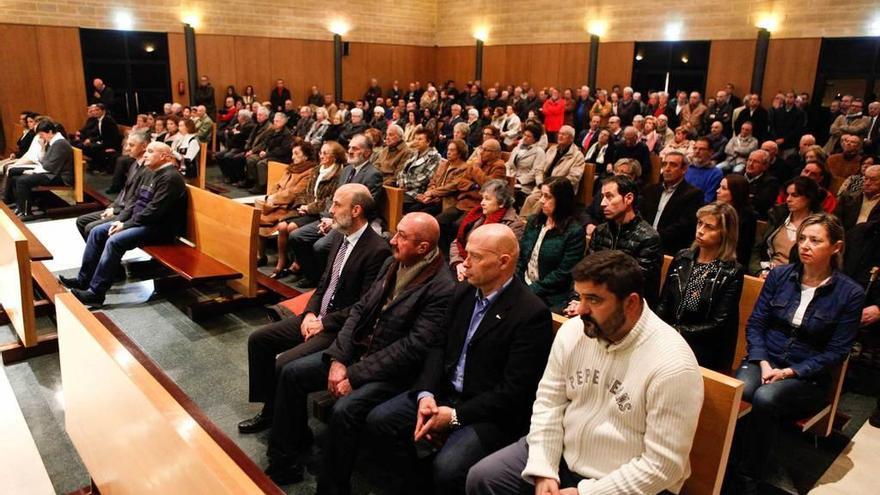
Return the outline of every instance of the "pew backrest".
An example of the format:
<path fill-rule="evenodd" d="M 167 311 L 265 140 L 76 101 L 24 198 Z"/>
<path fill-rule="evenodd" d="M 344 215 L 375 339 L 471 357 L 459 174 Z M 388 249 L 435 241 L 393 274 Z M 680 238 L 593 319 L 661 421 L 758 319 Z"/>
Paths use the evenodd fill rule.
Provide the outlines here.
<path fill-rule="evenodd" d="M 404 189 L 391 186 L 384 186 L 384 203 L 382 207 L 382 215 L 387 223 L 388 231 L 394 236 L 397 226 L 403 215 Z"/>
<path fill-rule="evenodd" d="M 658 184 L 660 181 L 662 161 L 659 155 L 654 153 L 650 153 L 650 158 L 651 168 L 650 173 L 648 177 L 648 184 Z"/>
<path fill-rule="evenodd" d="M 669 255 L 664 255 L 662 264 L 661 269 L 661 273 L 660 286 L 661 292 L 665 283 L 670 265 L 673 260 L 673 257 Z"/>
<path fill-rule="evenodd" d="M 731 373 L 735 373 L 741 362 L 746 355 L 747 349 L 746 329 L 748 321 L 757 300 L 763 287 L 763 279 L 754 276 L 746 275 L 743 282 L 743 288 L 739 304 L 739 322 L 735 353 L 731 365 Z"/>
<path fill-rule="evenodd" d="M 279 181 L 284 174 L 288 167 L 288 165 L 280 162 L 274 161 L 268 161 L 267 178 L 267 196 L 273 185 L 275 185 Z"/>
<path fill-rule="evenodd" d="M 99 492 L 118 494 L 165 493 L 220 494 L 283 494 L 236 445 L 222 433 L 150 358 L 105 316 L 92 314 L 70 293 L 56 297 L 61 371 L 64 395 L 66 431 Z"/>
<path fill-rule="evenodd" d="M 576 199 L 582 204 L 589 207 L 593 200 L 593 193 L 595 185 L 596 173 L 596 165 L 592 163 L 585 163 L 583 174 L 579 184 L 579 188 Z"/>
<path fill-rule="evenodd" d="M 36 345 L 37 341 L 35 319 L 33 281 L 31 275 L 31 263 L 27 238 L 14 222 L 4 213 L 0 211 L 0 281 L 0 304 L 24 346 L 29 347 Z"/>
<path fill-rule="evenodd" d="M 84 203 L 85 172 L 85 163 L 82 149 L 73 146 L 74 164 L 74 179 L 73 190 L 74 198 L 77 203 Z"/>

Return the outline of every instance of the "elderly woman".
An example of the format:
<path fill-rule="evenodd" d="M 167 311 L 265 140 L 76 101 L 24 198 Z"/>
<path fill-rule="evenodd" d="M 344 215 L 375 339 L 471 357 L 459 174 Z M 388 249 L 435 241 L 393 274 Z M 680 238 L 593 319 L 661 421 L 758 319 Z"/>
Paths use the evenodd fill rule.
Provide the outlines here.
<path fill-rule="evenodd" d="M 738 233 L 737 214 L 732 205 L 716 202 L 702 207 L 697 212 L 697 224 L 694 242 L 692 246 L 677 253 L 669 267 L 661 296 L 655 312 L 682 335 L 689 344 L 701 366 L 723 373 L 729 371 L 734 357 L 738 327 L 739 304 L 745 269 L 737 262 L 736 255 Z"/>
<path fill-rule="evenodd" d="M 535 168 L 545 160 L 545 151 L 537 143 L 542 135 L 542 129 L 538 126 L 529 124 L 523 131 L 522 139 L 511 153 L 506 164 L 507 176 L 515 179 L 514 187 L 515 193 L 515 204 L 518 208 L 532 192 L 535 186 Z"/>
<path fill-rule="evenodd" d="M 611 117 L 612 111 L 611 103 L 608 99 L 608 94 L 606 90 L 601 90 L 597 92 L 597 99 L 590 111 L 590 117 L 599 116 L 601 120 L 600 124 L 600 128 L 607 128 L 609 118 Z"/>
<path fill-rule="evenodd" d="M 520 243 L 520 254 L 516 274 L 523 280 L 533 293 L 539 297 L 552 309 L 560 309 L 565 303 L 572 290 L 571 270 L 584 255 L 585 247 L 584 231 L 574 217 L 574 187 L 565 177 L 556 177 L 540 186 L 540 211 L 529 218 Z"/>
<path fill-rule="evenodd" d="M 184 119 L 180 121 L 179 130 L 180 137 L 174 141 L 174 146 L 172 149 L 172 154 L 178 163 L 178 167 L 182 175 L 187 178 L 194 178 L 198 176 L 201 147 L 196 130 L 196 124 L 190 119 Z"/>
<path fill-rule="evenodd" d="M 467 238 L 473 230 L 482 225 L 493 223 L 503 223 L 512 229 L 518 240 L 523 236 L 524 222 L 519 217 L 513 207 L 514 198 L 509 186 L 503 179 L 493 179 L 485 183 L 481 190 L 482 199 L 480 204 L 465 214 L 461 221 L 454 242 L 450 245 L 449 262 L 459 281 L 464 281 L 464 269 L 463 262 L 466 255 Z"/>
<path fill-rule="evenodd" d="M 291 274 L 286 246 L 290 234 L 300 227 L 318 220 L 320 213 L 329 206 L 338 184 L 341 172 L 346 163 L 346 151 L 340 144 L 334 141 L 327 141 L 322 145 L 319 155 L 319 163 L 312 174 L 304 190 L 293 200 L 292 205 L 288 210 L 289 214 L 276 224 L 278 249 L 278 260 L 270 278 L 282 278 Z"/>
<path fill-rule="evenodd" d="M 444 212 L 453 213 L 457 212 L 456 203 L 458 194 L 464 191 L 459 190 L 460 182 L 459 180 L 469 167 L 464 160 L 467 152 L 467 146 L 462 138 L 453 138 L 447 145 L 447 158 L 441 160 L 429 182 L 425 192 L 416 196 L 415 200 L 416 204 L 411 207 L 411 211 L 421 211 L 436 215 Z"/>
<path fill-rule="evenodd" d="M 667 142 L 665 147 L 660 152 L 660 158 L 665 161 L 665 155 L 671 151 L 678 151 L 684 154 L 689 162 L 693 159 L 693 148 L 694 142 L 688 138 L 688 130 L 685 126 L 680 126 L 675 129 L 674 138 L 671 142 Z"/>
<path fill-rule="evenodd" d="M 744 492 L 750 493 L 767 471 L 767 464 L 778 434 L 780 419 L 787 417 L 799 417 L 815 413 L 825 405 L 833 369 L 846 359 L 849 354 L 860 323 L 864 293 L 859 285 L 840 271 L 844 246 L 844 230 L 834 216 L 822 213 L 808 216 L 800 223 L 796 233 L 796 247 L 801 261 L 776 267 L 768 275 L 746 327 L 747 355 L 737 373 L 737 378 L 745 383 L 742 400 L 752 403 L 752 410 L 736 433 L 745 449 L 740 464 L 741 481 L 747 485 Z"/>
<path fill-rule="evenodd" d="M 326 134 L 331 124 L 328 112 L 325 107 L 317 107 L 315 110 L 315 121 L 304 138 L 305 141 L 310 143 L 313 149 L 319 149 L 323 143 Z"/>

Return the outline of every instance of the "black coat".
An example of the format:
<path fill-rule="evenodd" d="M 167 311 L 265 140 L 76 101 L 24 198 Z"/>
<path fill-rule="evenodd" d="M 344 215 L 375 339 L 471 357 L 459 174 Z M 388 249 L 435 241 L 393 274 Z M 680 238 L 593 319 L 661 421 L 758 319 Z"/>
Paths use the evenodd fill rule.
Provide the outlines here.
<path fill-rule="evenodd" d="M 640 141 L 636 142 L 635 146 L 630 147 L 625 145 L 624 141 L 621 140 L 617 142 L 606 151 L 605 164 L 613 164 L 618 160 L 624 158 L 634 159 L 638 161 L 642 169 L 642 177 L 649 177 L 651 174 L 652 165 L 649 151 L 646 144 Z"/>
<path fill-rule="evenodd" d="M 684 249 L 677 254 L 669 267 L 660 300 L 655 311 L 661 318 L 676 329 L 688 342 L 696 357 L 700 366 L 724 373 L 728 372 L 735 354 L 739 321 L 739 300 L 741 295 L 745 271 L 741 264 L 732 261 L 721 262 L 719 266 L 708 273 L 699 298 L 697 311 L 688 311 L 684 309 L 683 296 L 697 259 L 697 249 Z"/>
<path fill-rule="evenodd" d="M 290 90 L 286 88 L 282 88 L 280 94 L 277 87 L 273 87 L 270 93 L 270 102 L 272 106 L 273 111 L 284 111 L 284 105 L 286 100 L 291 99 L 291 95 Z"/>
<path fill-rule="evenodd" d="M 756 213 L 759 220 L 767 220 L 769 211 L 775 204 L 779 192 L 780 184 L 779 179 L 766 172 L 763 175 L 749 183 L 749 199 Z"/>
<path fill-rule="evenodd" d="M 287 128 L 283 128 L 279 131 L 271 130 L 266 142 L 266 159 L 276 161 L 287 164 L 291 163 L 291 154 L 293 146 L 293 136 Z"/>
<path fill-rule="evenodd" d="M 746 108 L 740 111 L 734 124 L 734 135 L 739 135 L 742 124 L 748 122 L 752 122 L 752 134 L 758 141 L 760 145 L 766 138 L 768 133 L 768 113 L 764 108 L 759 106 L 755 111 L 754 114 L 750 114 L 750 110 Z"/>
<path fill-rule="evenodd" d="M 345 322 L 353 305 L 364 295 L 373 283 L 380 269 L 391 254 L 388 242 L 377 234 L 368 225 L 348 256 L 338 280 L 336 290 L 328 307 L 327 314 L 321 319 L 325 332 L 338 332 Z M 338 235 L 329 252 L 327 265 L 316 289 L 307 304 L 304 313 L 320 314 L 322 300 L 330 282 L 333 264 L 344 237 Z"/>
<path fill-rule="evenodd" d="M 699 189 L 682 180 L 663 209 L 657 227 L 664 253 L 672 255 L 689 246 L 694 241 L 696 225 L 696 212 L 704 203 L 704 193 Z M 640 205 L 641 215 L 647 223 L 653 225 L 663 189 L 663 183 L 649 185 L 645 190 Z"/>
<path fill-rule="evenodd" d="M 394 382 L 408 387 L 422 366 L 429 347 L 436 345 L 443 333 L 443 318 L 447 311 L 454 288 L 454 281 L 442 255 L 438 254 L 432 263 L 427 267 L 391 302 L 387 302 L 393 289 L 399 263 L 393 258 L 387 259 L 376 279 L 367 292 L 351 309 L 348 317 L 334 342 L 323 354 L 325 360 L 333 359 L 347 366 L 347 375 L 352 387 L 356 388 L 364 384 L 377 381 Z"/>
<path fill-rule="evenodd" d="M 840 221 L 845 231 L 849 231 L 856 225 L 863 201 L 864 194 L 844 194 L 839 197 L 834 213 Z M 875 211 L 879 211 L 876 205 L 869 214 L 869 219 Z"/>
<path fill-rule="evenodd" d="M 532 407 L 537 387 L 543 373 L 553 339 L 551 314 L 545 305 L 518 279 L 514 278 L 509 285 L 490 306 L 468 345 L 461 393 L 455 406 L 458 420 L 463 425 L 475 425 L 477 435 L 481 434 L 480 422 L 498 425 L 510 435 L 511 441 L 528 430 Z M 456 394 L 451 381 L 461 355 L 475 305 L 476 288 L 467 283 L 461 283 L 455 290 L 445 321 L 446 331 L 441 341 L 430 350 L 419 377 L 412 388 L 413 392 L 429 391 L 441 399 Z"/>
<path fill-rule="evenodd" d="M 81 140 L 89 139 L 94 144 L 99 145 L 106 149 L 113 149 L 117 151 L 121 151 L 121 136 L 119 132 L 118 124 L 112 118 L 109 114 L 106 114 L 100 122 L 100 129 L 99 131 L 98 119 L 89 119 L 81 132 Z"/>
<path fill-rule="evenodd" d="M 17 141 L 17 149 L 15 153 L 15 158 L 20 158 L 27 152 L 30 147 L 35 136 L 35 132 L 29 129 L 26 133 L 23 133 L 21 137 Z"/>

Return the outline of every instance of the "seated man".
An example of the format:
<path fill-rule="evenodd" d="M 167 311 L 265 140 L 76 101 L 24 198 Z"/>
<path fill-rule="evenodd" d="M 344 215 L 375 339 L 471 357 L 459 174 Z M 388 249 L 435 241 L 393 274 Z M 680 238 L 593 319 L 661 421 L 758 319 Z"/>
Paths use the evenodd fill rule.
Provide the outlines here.
<path fill-rule="evenodd" d="M 86 241 L 91 230 L 99 225 L 110 222 L 126 208 L 132 206 L 137 199 L 142 184 L 151 174 L 149 168 L 144 165 L 144 157 L 148 142 L 146 135 L 138 133 L 132 133 L 127 138 L 124 150 L 129 162 L 129 167 L 126 180 L 122 189 L 116 197 L 113 203 L 104 210 L 82 215 L 76 219 L 76 228 Z"/>
<path fill-rule="evenodd" d="M 703 381 L 695 357 L 683 338 L 649 309 L 642 298 L 644 279 L 641 270 L 632 258 L 618 251 L 605 251 L 589 255 L 573 269 L 575 289 L 579 296 L 578 317 L 570 319 L 559 329 L 535 401 L 528 436 L 486 458 L 470 469 L 467 480 L 468 495 L 533 493 L 540 494 L 612 493 L 617 494 L 678 492 L 689 475 L 689 456 L 703 400 Z"/>
<path fill-rule="evenodd" d="M 597 226 L 592 233 L 589 246 L 589 253 L 608 250 L 619 250 L 633 257 L 641 268 L 645 287 L 642 293 L 649 305 L 654 304 L 659 296 L 660 276 L 663 259 L 660 236 L 654 228 L 636 213 L 635 205 L 640 204 L 636 183 L 625 175 L 615 175 L 605 179 L 601 187 L 601 206 L 606 222 Z"/>
<path fill-rule="evenodd" d="M 439 228 L 435 219 L 425 213 L 412 213 L 403 217 L 391 242 L 393 258 L 386 261 L 367 293 L 354 305 L 336 340 L 326 352 L 312 354 L 285 365 L 278 378 L 273 424 L 269 440 L 267 473 L 278 485 L 302 481 L 303 467 L 295 462 L 298 454 L 308 447 L 311 436 L 308 426 L 307 393 L 327 388 L 337 399 L 331 415 L 318 483 L 319 493 L 348 493 L 350 477 L 357 454 L 358 437 L 370 410 L 408 388 L 424 361 L 428 348 L 440 339 L 443 330 L 442 325 L 454 287 L 453 279 L 437 247 Z"/>
<path fill-rule="evenodd" d="M 149 144 L 145 153 L 145 165 L 153 172 L 150 178 L 142 183 L 136 202 L 122 211 L 113 222 L 97 226 L 89 234 L 80 270 L 76 278 L 59 277 L 61 283 L 71 289 L 72 293 L 84 304 L 98 307 L 102 304 L 120 266 L 121 259 L 126 251 L 151 243 L 169 241 L 183 232 L 186 224 L 187 193 L 185 181 L 175 166 L 170 147 L 162 143 L 154 142 Z"/>
<path fill-rule="evenodd" d="M 254 184 L 249 183 L 245 175 L 248 159 L 262 150 L 268 136 L 273 130 L 273 122 L 269 119 L 270 110 L 260 105 L 255 114 L 256 121 L 240 150 L 222 155 L 218 158 L 221 170 L 238 187 L 250 187 Z"/>
<path fill-rule="evenodd" d="M 77 134 L 80 141 L 75 144 L 82 149 L 85 156 L 91 159 L 92 169 L 105 170 L 110 170 L 109 158 L 120 149 L 121 141 L 118 125 L 107 112 L 104 104 L 99 103 L 89 106 L 89 117 L 84 128 Z"/>
<path fill-rule="evenodd" d="M 684 179 L 689 165 L 684 154 L 678 151 L 671 151 L 665 155 L 661 167 L 661 181 L 657 184 L 648 185 L 645 189 L 640 208 L 642 216 L 659 232 L 664 253 L 672 255 L 689 246 L 693 241 L 696 225 L 696 212 L 704 203 L 704 192 Z"/>
<path fill-rule="evenodd" d="M 223 174 L 224 183 L 229 184 L 241 179 L 241 170 L 233 168 L 237 162 L 234 157 L 242 157 L 245 151 L 247 142 L 256 125 L 253 121 L 253 113 L 247 109 L 242 109 L 237 112 L 236 121 L 233 125 L 224 129 L 226 148 L 225 150 L 219 151 L 215 154 L 215 160 L 219 165 Z"/>
<path fill-rule="evenodd" d="M 721 169 L 716 168 L 712 158 L 712 150 L 710 142 L 707 137 L 701 137 L 695 140 L 693 147 L 693 160 L 687 168 L 685 175 L 685 181 L 689 184 L 699 189 L 703 192 L 703 199 L 704 203 L 710 203 L 714 201 L 716 197 L 716 192 L 723 177 L 723 173 Z M 720 122 L 713 122 L 713 126 L 720 125 Z M 669 159 L 669 153 L 666 158 Z"/>
<path fill-rule="evenodd" d="M 414 152 L 400 169 L 397 175 L 397 186 L 404 189 L 404 212 L 419 211 L 422 207 L 422 203 L 416 198 L 425 192 L 432 177 L 441 160 L 441 156 L 433 145 L 431 133 L 427 130 L 419 129 L 415 131 L 412 145 Z"/>
<path fill-rule="evenodd" d="M 430 350 L 419 377 L 410 390 L 375 408 L 367 417 L 367 429 L 378 439 L 392 445 L 389 463 L 394 466 L 396 480 L 407 479 L 407 493 L 430 493 L 431 476 L 419 474 L 413 465 L 418 451 L 434 447 L 438 452 L 433 461 L 433 490 L 438 494 L 463 494 L 468 469 L 485 456 L 514 441 L 526 432 L 536 389 L 545 365 L 553 337 L 550 313 L 541 301 L 514 274 L 520 249 L 515 234 L 506 224 L 494 223 L 478 227 L 470 234 L 466 248 L 467 256 L 463 263 L 468 283 L 459 285 L 454 292 L 445 321 L 446 332 L 440 342 Z M 417 477 L 428 483 L 423 487 L 412 486 Z"/>
<path fill-rule="evenodd" d="M 205 105 L 198 105 L 195 109 L 196 118 L 194 119 L 196 124 L 198 138 L 201 143 L 210 143 L 212 136 L 214 123 L 208 114 L 207 110 Z"/>
<path fill-rule="evenodd" d="M 299 267 L 298 274 L 305 286 L 313 286 L 317 280 L 323 267 L 326 266 L 326 260 L 334 237 L 341 234 L 335 233 L 331 228 L 332 220 L 328 211 L 321 213 L 322 219 L 302 226 L 290 234 L 289 241 Z M 370 163 L 369 159 L 372 153 L 372 145 L 371 140 L 361 133 L 353 137 L 349 145 L 347 157 L 348 163 L 342 171 L 339 177 L 339 185 L 357 183 L 365 185 L 369 190 L 376 204 L 380 202 L 383 196 L 382 177 L 379 171 Z"/>
<path fill-rule="evenodd" d="M 46 151 L 35 168 L 12 168 L 7 177 L 4 189 L 4 201 L 9 204 L 16 203 L 15 214 L 26 219 L 30 217 L 32 189 L 40 186 L 67 185 L 72 184 L 74 172 L 73 150 L 70 144 L 61 133 L 59 124 L 47 119 L 37 124 L 36 129 L 37 138 L 42 145 L 46 147 Z"/>
<path fill-rule="evenodd" d="M 384 141 L 385 146 L 375 154 L 373 165 L 383 174 L 383 181 L 385 185 L 393 185 L 399 172 L 411 156 L 413 152 L 403 140 L 404 132 L 402 128 L 394 123 L 388 126 Z"/>
<path fill-rule="evenodd" d="M 246 159 L 246 176 L 253 185 L 248 193 L 255 194 L 265 194 L 267 189 L 268 173 L 268 161 L 275 161 L 286 164 L 290 163 L 293 144 L 293 136 L 286 126 L 288 118 L 283 112 L 276 112 L 273 118 L 271 130 L 266 133 L 265 140 L 258 152 L 256 147 L 251 150 L 255 152 Z"/>
<path fill-rule="evenodd" d="M 259 328 L 248 337 L 248 351 L 250 401 L 265 403 L 262 411 L 255 416 L 238 424 L 239 431 L 243 433 L 257 432 L 271 426 L 277 373 L 289 362 L 327 348 L 333 341 L 349 314 L 352 305 L 364 295 L 374 280 L 379 270 L 391 253 L 387 242 L 368 226 L 368 218 L 376 205 L 368 189 L 363 184 L 346 184 L 336 189 L 330 210 L 334 229 L 344 235 L 335 237 L 331 247 L 331 262 L 327 264 L 318 287 L 312 295 L 303 313 Z"/>

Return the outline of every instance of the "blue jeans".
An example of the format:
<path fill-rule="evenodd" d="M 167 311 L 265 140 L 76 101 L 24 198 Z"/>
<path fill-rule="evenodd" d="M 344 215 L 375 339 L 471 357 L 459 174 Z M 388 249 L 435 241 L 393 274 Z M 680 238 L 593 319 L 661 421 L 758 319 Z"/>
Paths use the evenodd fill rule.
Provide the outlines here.
<path fill-rule="evenodd" d="M 127 228 L 110 236 L 109 231 L 112 223 L 105 223 L 92 229 L 88 237 L 78 278 L 80 283 L 89 285 L 90 290 L 99 296 L 104 296 L 111 286 L 125 252 L 145 244 L 153 237 L 149 228 L 140 226 Z"/>
<path fill-rule="evenodd" d="M 417 454 L 413 439 L 416 421 L 417 403 L 417 394 L 405 392 L 375 408 L 367 417 L 367 431 L 376 441 L 385 443 L 388 448 L 388 462 L 395 474 L 394 480 L 400 480 L 407 486 L 397 488 L 402 493 L 431 493 L 431 477 L 422 475 L 414 464 Z M 468 470 L 481 459 L 509 443 L 513 439 L 494 424 L 483 423 L 478 425 L 467 425 L 452 432 L 433 458 L 433 491 L 438 494 L 464 494 Z M 420 451 L 428 451 L 428 444 L 419 444 Z M 443 400 L 438 399 L 438 405 L 446 405 Z M 413 486 L 419 481 L 424 486 Z M 477 434 L 476 426 L 482 435 Z"/>
<path fill-rule="evenodd" d="M 760 364 L 756 362 L 744 362 L 737 372 L 737 378 L 745 383 L 742 400 L 752 403 L 752 411 L 742 419 L 737 428 L 736 435 L 739 442 L 740 472 L 752 478 L 760 479 L 764 473 L 770 454 L 777 440 L 780 420 L 784 418 L 798 418 L 814 413 L 824 406 L 828 385 L 827 380 L 822 380 L 795 378 L 783 380 L 763 385 Z"/>

